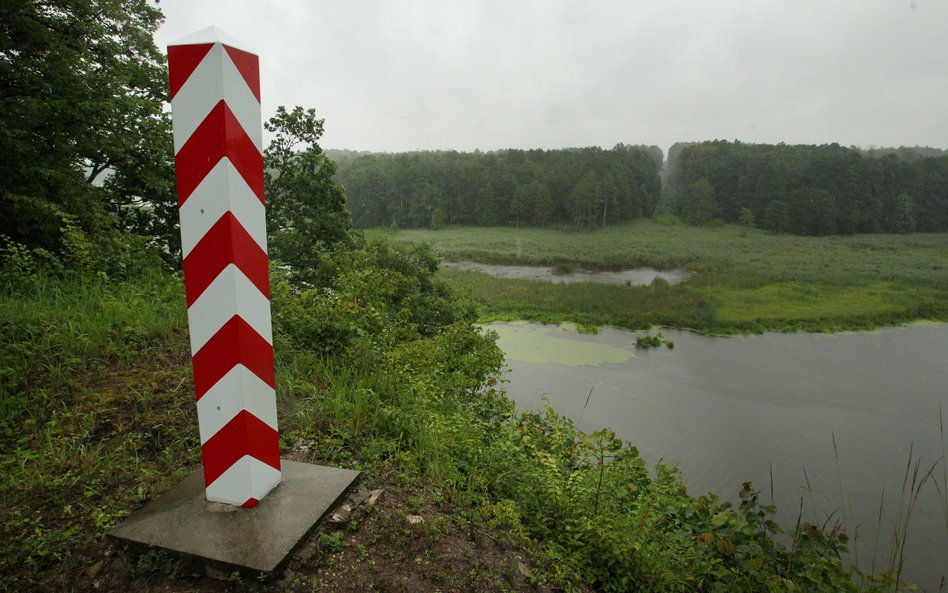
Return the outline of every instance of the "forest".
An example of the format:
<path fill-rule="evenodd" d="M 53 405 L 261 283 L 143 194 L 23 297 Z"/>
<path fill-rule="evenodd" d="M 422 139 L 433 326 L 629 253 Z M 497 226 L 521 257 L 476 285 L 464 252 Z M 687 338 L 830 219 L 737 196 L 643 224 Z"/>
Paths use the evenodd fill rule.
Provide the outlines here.
<path fill-rule="evenodd" d="M 441 228 L 445 226 L 514 226 L 593 228 L 668 213 L 694 225 L 723 222 L 800 235 L 927 232 L 948 231 L 948 155 L 944 150 L 926 147 L 862 149 L 837 145 L 768 145 L 715 140 L 701 143 L 675 143 L 664 162 L 660 147 L 617 144 L 611 151 L 596 147 L 549 150 L 539 149 L 465 153 L 453 151 L 390 153 L 330 151 L 340 165 L 335 180 L 345 187 L 354 225 L 360 227 Z"/>
<path fill-rule="evenodd" d="M 691 144 L 675 144 L 669 152 L 666 191 L 667 208 L 690 223 L 703 224 L 716 220 L 800 235 L 829 235 L 833 234 L 935 232 L 948 230 L 948 155 L 937 149 L 915 148 L 861 150 L 837 145 L 772 145 L 722 141 Z"/>
<path fill-rule="evenodd" d="M 331 153 L 340 161 L 336 181 L 345 187 L 354 224 L 361 228 L 385 226 L 439 228 L 446 225 L 523 226 L 571 225 L 577 228 L 590 228 L 653 215 L 661 194 L 660 172 L 663 152 L 659 148 L 618 144 L 609 151 L 596 147 L 550 150 L 526 150 L 512 149 L 495 152 L 460 153 L 456 151 L 358 155 Z"/>

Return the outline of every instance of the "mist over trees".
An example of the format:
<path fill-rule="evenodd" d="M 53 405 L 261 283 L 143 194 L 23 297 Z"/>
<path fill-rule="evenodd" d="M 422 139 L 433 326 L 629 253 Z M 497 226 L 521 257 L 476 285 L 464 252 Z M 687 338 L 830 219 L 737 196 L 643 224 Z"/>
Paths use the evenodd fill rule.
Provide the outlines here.
<path fill-rule="evenodd" d="M 819 235 L 887 232 L 892 233 L 948 231 L 948 157 L 943 150 L 926 148 L 873 149 L 865 151 L 837 145 L 765 145 L 723 141 L 675 144 L 669 152 L 664 206 L 688 222 L 702 224 L 715 220 L 804 235 Z"/>
<path fill-rule="evenodd" d="M 345 187 L 354 225 L 358 227 L 389 226 L 438 228 L 445 225 L 508 226 L 541 226 L 559 224 L 590 228 L 653 215 L 661 193 L 660 171 L 663 157 L 660 148 L 619 145 L 608 151 L 597 147 L 554 150 L 512 150 L 466 153 L 452 151 L 357 155 L 339 152 L 339 169 L 335 179 Z"/>

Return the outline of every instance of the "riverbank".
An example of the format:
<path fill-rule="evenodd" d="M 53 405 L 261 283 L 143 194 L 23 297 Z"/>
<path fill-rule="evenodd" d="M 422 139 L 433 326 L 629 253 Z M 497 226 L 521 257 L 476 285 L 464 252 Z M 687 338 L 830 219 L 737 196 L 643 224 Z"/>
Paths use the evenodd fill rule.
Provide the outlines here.
<path fill-rule="evenodd" d="M 872 573 L 893 564 L 893 551 L 904 545 L 904 576 L 924 590 L 934 593 L 948 573 L 943 561 L 948 545 L 948 502 L 944 466 L 945 437 L 940 416 L 946 406 L 948 323 L 921 323 L 869 332 L 766 334 L 719 339 L 678 330 L 663 330 L 676 348 L 645 350 L 635 347 L 640 333 L 603 327 L 597 334 L 578 333 L 567 327 L 520 323 L 489 323 L 506 355 L 506 392 L 521 410 L 538 410 L 549 404 L 588 433 L 608 427 L 621 438 L 633 439 L 645 461 L 676 464 L 691 493 L 714 492 L 731 499 L 745 480 L 761 487 L 778 509 L 777 521 L 784 524 L 802 520 L 840 522 L 851 538 L 849 561 Z M 910 491 L 904 480 L 907 463 L 923 466 Z"/>
<path fill-rule="evenodd" d="M 451 228 L 440 230 L 367 231 L 368 237 L 383 236 L 400 243 L 428 242 L 444 259 L 515 265 L 572 265 L 580 268 L 612 270 L 646 266 L 662 270 L 683 268 L 694 274 L 688 281 L 670 286 L 660 282 L 646 287 L 587 284 L 553 284 L 524 280 L 499 279 L 475 272 L 442 269 L 438 274 L 450 285 L 476 300 L 483 320 L 527 320 L 545 323 L 575 322 L 588 326 L 611 325 L 628 329 L 643 329 L 656 326 L 685 328 L 707 334 L 740 334 L 764 332 L 864 330 L 921 320 L 948 321 L 948 234 L 872 235 L 809 237 L 782 235 L 737 226 L 697 227 L 644 220 L 589 232 L 528 228 Z"/>
<path fill-rule="evenodd" d="M 271 285 L 282 456 L 294 460 L 363 470 L 366 487 L 385 490 L 380 509 L 323 530 L 279 582 L 258 582 L 257 575 L 236 573 L 209 577 L 157 551 L 141 553 L 113 548 L 105 537 L 109 529 L 184 478 L 200 461 L 181 278 L 161 271 L 122 280 L 47 278 L 9 270 L 0 286 L 3 380 L 0 384 L 0 475 L 0 591 L 303 591 L 353 588 L 422 591 L 479 590 L 626 590 L 839 591 L 890 590 L 894 575 L 863 575 L 842 565 L 847 536 L 833 526 L 808 523 L 778 527 L 773 511 L 748 484 L 737 504 L 688 493 L 677 469 L 646 464 L 635 447 L 605 429 L 586 434 L 553 410 L 518 413 L 501 389 L 502 354 L 492 336 L 475 327 L 473 313 L 430 276 L 437 262 L 424 248 L 402 253 L 376 244 L 336 256 L 336 275 L 328 289 L 292 289 L 276 271 Z"/>

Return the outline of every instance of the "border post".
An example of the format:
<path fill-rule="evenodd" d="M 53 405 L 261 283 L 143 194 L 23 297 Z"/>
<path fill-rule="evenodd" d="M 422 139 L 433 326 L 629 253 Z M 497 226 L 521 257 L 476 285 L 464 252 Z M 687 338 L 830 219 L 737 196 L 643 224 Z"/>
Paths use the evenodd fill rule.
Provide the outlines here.
<path fill-rule="evenodd" d="M 255 507 L 281 480 L 265 220 L 259 66 L 259 58 L 218 29 L 211 26 L 171 44 L 168 53 L 175 161 L 185 287 L 206 500 L 244 507 Z"/>

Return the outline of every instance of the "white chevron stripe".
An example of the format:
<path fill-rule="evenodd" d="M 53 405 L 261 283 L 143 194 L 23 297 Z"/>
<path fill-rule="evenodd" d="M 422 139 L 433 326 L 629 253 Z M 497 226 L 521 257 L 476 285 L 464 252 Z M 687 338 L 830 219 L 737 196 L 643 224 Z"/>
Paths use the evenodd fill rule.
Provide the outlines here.
<path fill-rule="evenodd" d="M 224 157 L 202 181 L 179 210 L 182 247 L 182 255 L 186 257 L 213 225 L 228 211 L 232 212 L 244 228 L 264 251 L 267 251 L 265 207 L 246 183 L 229 159 Z"/>
<path fill-rule="evenodd" d="M 246 410 L 275 430 L 278 430 L 275 390 L 242 365 L 238 364 L 226 374 L 197 402 L 200 439 L 202 446 L 241 411 Z"/>
<path fill-rule="evenodd" d="M 179 39 L 169 44 L 169 46 L 205 44 L 212 43 L 221 43 L 250 53 L 254 53 L 244 46 L 243 43 L 235 39 L 222 30 L 215 26 L 210 26 Z"/>
<path fill-rule="evenodd" d="M 262 153 L 262 131 L 261 108 L 255 97 L 224 48 L 220 43 L 216 43 L 177 93 L 172 101 L 174 152 L 177 153 L 217 103 L 224 99 L 247 134 Z"/>
<path fill-rule="evenodd" d="M 228 264 L 188 309 L 188 317 L 192 356 L 198 352 L 234 315 L 238 315 L 272 346 L 272 324 L 269 300 L 244 274 L 235 264 Z"/>
<path fill-rule="evenodd" d="M 274 468 L 246 454 L 206 488 L 206 496 L 209 501 L 220 502 L 235 505 L 242 505 L 250 498 L 261 500 L 281 481 L 281 472 Z"/>

